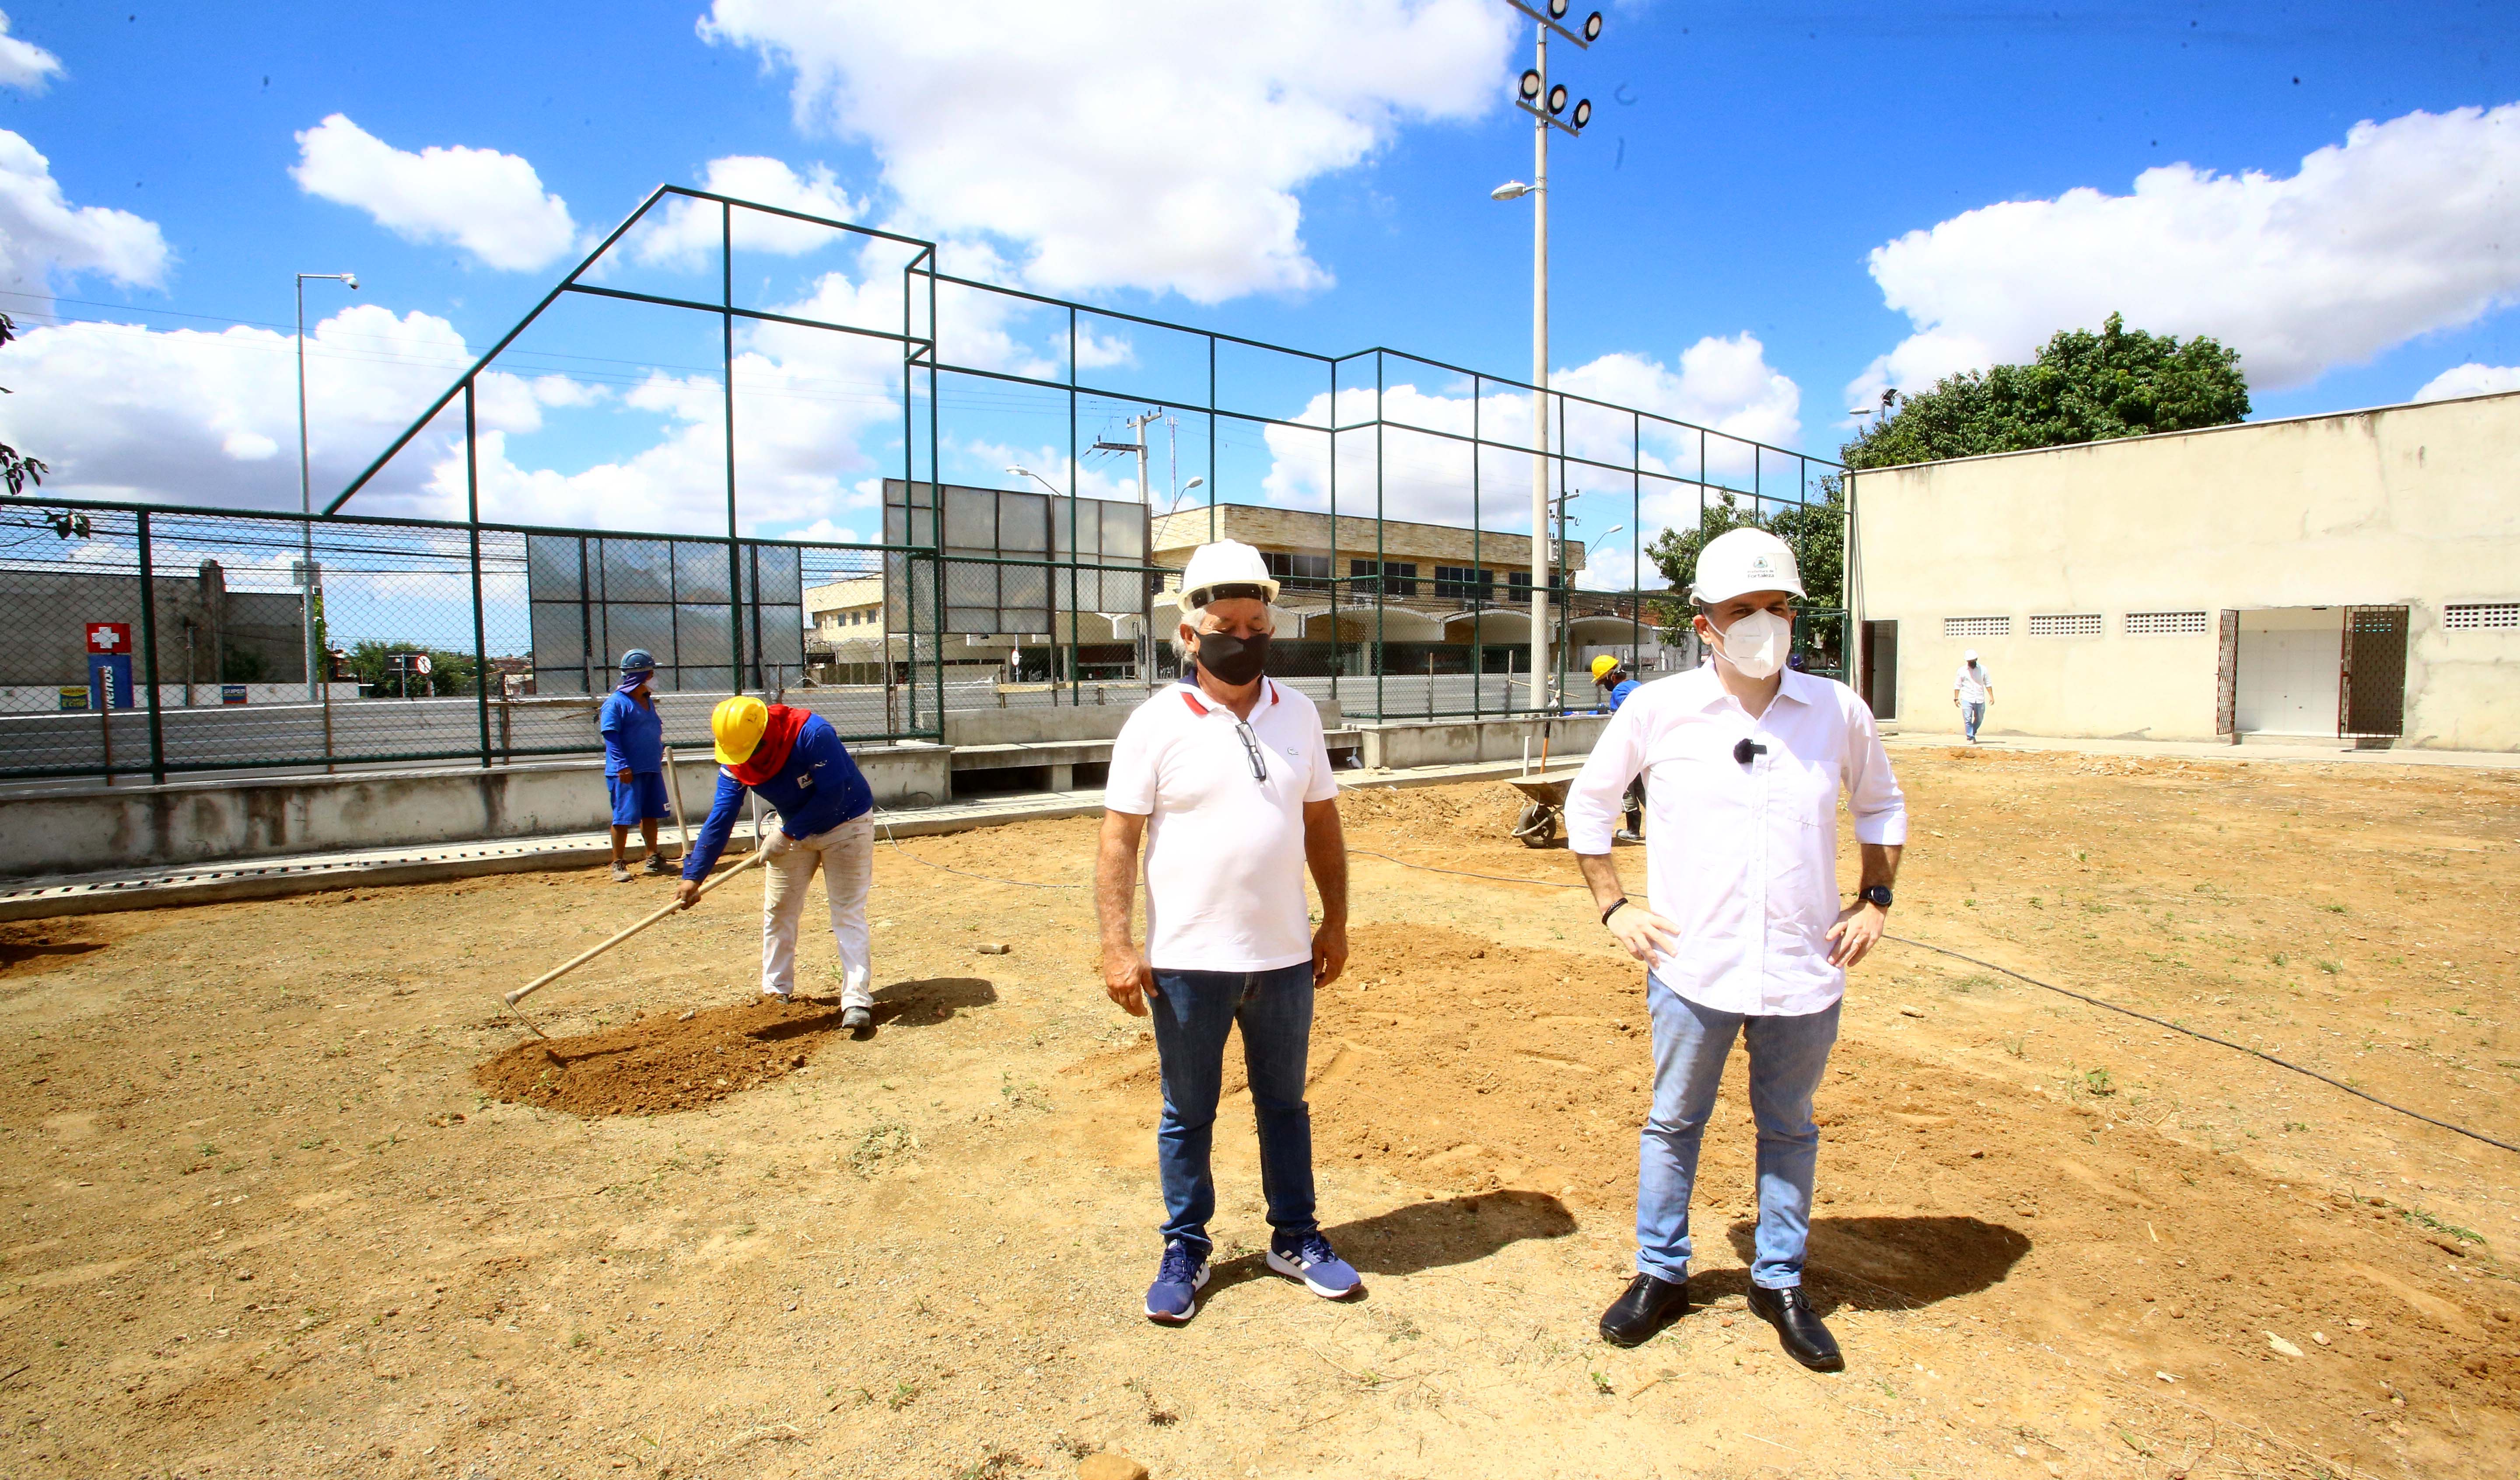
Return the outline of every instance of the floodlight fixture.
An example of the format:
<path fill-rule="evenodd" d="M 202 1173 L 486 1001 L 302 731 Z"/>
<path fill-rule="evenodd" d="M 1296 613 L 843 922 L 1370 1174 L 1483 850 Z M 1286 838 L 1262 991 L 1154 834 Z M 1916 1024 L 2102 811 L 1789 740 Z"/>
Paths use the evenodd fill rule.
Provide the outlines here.
<path fill-rule="evenodd" d="M 1548 7 L 1550 18 L 1553 21 L 1562 21 L 1568 12 L 1569 8 L 1568 0 L 1548 0 Z"/>
<path fill-rule="evenodd" d="M 1533 187 L 1519 180 L 1509 180 L 1492 190 L 1491 199 L 1501 202 L 1508 202 L 1519 199 L 1533 192 Z"/>
<path fill-rule="evenodd" d="M 1521 74 L 1518 87 L 1520 97 L 1527 102 L 1537 100 L 1543 91 L 1544 80 L 1540 71 L 1535 68 L 1528 68 Z"/>
<path fill-rule="evenodd" d="M 1564 112 L 1569 98 L 1569 90 L 1563 83 L 1552 85 L 1549 90 L 1547 107 L 1550 113 L 1553 115 Z"/>
<path fill-rule="evenodd" d="M 1588 16 L 1582 26 L 1584 40 L 1588 43 L 1599 39 L 1603 25 L 1603 18 L 1600 12 L 1595 11 Z"/>
<path fill-rule="evenodd" d="M 1592 105 L 1589 99 L 1577 101 L 1571 118 L 1572 126 L 1579 131 L 1588 126 L 1592 116 Z"/>
<path fill-rule="evenodd" d="M 341 275 L 341 280 L 348 290 L 355 292 L 360 288 L 356 275 L 352 273 L 345 273 Z"/>

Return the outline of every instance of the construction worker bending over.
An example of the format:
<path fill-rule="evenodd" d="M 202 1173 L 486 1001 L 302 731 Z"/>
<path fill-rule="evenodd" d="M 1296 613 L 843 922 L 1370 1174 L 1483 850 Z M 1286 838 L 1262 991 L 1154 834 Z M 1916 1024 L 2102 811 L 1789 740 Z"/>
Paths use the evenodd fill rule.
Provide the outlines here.
<path fill-rule="evenodd" d="M 777 810 L 777 827 L 763 843 L 765 866 L 761 991 L 784 1002 L 793 997 L 797 933 L 809 883 L 818 868 L 826 870 L 825 886 L 842 975 L 842 1027 L 855 1031 L 872 1026 L 871 951 L 866 913 L 872 874 L 872 790 L 830 723 L 809 711 L 738 695 L 717 704 L 710 721 L 720 771 L 714 803 L 683 871 L 678 892 L 686 908 L 698 900 L 700 885 L 724 849 L 748 790 Z"/>
<path fill-rule="evenodd" d="M 1593 658 L 1591 670 L 1595 683 L 1604 692 L 1610 712 L 1614 714 L 1642 685 L 1618 658 L 1608 653 Z M 1629 785 L 1625 793 L 1624 828 L 1617 832 L 1616 841 L 1640 842 L 1646 803 L 1643 776 L 1641 772 Z"/>

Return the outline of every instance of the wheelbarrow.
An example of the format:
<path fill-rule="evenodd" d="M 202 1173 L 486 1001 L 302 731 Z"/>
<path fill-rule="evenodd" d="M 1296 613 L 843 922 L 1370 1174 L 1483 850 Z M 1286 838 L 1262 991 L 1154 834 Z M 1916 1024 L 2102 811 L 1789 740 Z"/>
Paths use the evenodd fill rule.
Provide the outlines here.
<path fill-rule="evenodd" d="M 1554 845 L 1565 805 L 1566 793 L 1577 773 L 1564 773 L 1553 777 L 1538 776 L 1511 779 L 1510 783 L 1527 800 L 1517 816 L 1512 835 L 1531 848 L 1545 848 Z M 1632 785 L 1625 801 L 1626 825 L 1617 835 L 1619 841 L 1638 841 L 1643 802 L 1642 785 Z"/>
<path fill-rule="evenodd" d="M 1526 798 L 1513 827 L 1512 835 L 1529 848 L 1548 848 L 1556 842 L 1568 788 L 1576 773 L 1563 773 L 1553 777 L 1534 776 L 1511 779 L 1509 784 Z"/>

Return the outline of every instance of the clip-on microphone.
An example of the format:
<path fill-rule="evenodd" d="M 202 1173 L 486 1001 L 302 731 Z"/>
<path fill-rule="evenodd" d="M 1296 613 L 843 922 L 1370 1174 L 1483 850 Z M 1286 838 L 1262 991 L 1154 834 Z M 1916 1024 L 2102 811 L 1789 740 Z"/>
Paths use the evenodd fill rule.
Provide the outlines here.
<path fill-rule="evenodd" d="M 1745 738 L 1737 742 L 1732 753 L 1736 762 L 1745 766 L 1750 764 L 1754 755 L 1767 753 L 1768 747 Z"/>

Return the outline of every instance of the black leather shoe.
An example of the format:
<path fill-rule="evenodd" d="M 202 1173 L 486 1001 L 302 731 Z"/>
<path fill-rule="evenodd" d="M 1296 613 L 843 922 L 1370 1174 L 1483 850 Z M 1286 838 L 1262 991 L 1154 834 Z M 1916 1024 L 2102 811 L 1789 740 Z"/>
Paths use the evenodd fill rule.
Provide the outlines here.
<path fill-rule="evenodd" d="M 1670 1282 L 1653 1276 L 1640 1273 L 1599 1321 L 1599 1333 L 1606 1342 L 1624 1348 L 1641 1346 L 1688 1310 L 1688 1281 Z"/>
<path fill-rule="evenodd" d="M 1807 1368 L 1819 1371 L 1843 1371 L 1845 1363 L 1837 1342 L 1811 1307 L 1800 1287 L 1770 1289 L 1753 1285 L 1747 1293 L 1748 1310 L 1777 1328 L 1784 1351 Z"/>

